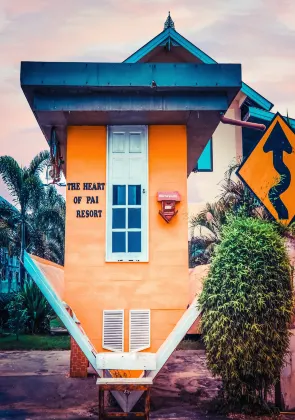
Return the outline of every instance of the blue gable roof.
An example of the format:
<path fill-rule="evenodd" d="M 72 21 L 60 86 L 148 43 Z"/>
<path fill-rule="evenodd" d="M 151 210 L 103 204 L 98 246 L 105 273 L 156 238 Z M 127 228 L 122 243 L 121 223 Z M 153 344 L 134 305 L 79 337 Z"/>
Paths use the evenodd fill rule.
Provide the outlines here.
<path fill-rule="evenodd" d="M 124 61 L 124 63 L 136 63 L 155 48 L 167 42 L 181 46 L 204 63 L 205 64 L 216 64 L 217 62 L 185 38 L 174 29 L 171 26 L 165 29 L 158 35 L 138 50 Z M 242 92 L 260 107 L 268 111 L 273 107 L 273 104 L 245 83 L 242 83 Z"/>

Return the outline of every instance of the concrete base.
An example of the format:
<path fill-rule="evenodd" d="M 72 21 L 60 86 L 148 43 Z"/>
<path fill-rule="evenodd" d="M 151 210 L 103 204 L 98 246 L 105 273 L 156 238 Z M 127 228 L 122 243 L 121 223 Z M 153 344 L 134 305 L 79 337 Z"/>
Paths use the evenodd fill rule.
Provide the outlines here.
<path fill-rule="evenodd" d="M 70 360 L 70 351 L 5 351 L 0 353 L 0 419 L 19 420 L 29 419 L 40 420 L 65 420 L 98 419 L 98 392 L 95 374 L 91 375 L 91 366 L 87 378 L 69 378 L 67 374 Z M 212 377 L 206 366 L 206 359 L 205 352 L 201 350 L 187 350 L 185 351 L 176 351 L 170 358 L 157 377 L 151 390 L 152 412 L 150 417 L 154 420 L 172 419 L 185 420 L 228 420 L 224 417 L 207 415 L 206 411 L 210 400 L 216 396 L 220 385 L 220 380 Z"/>

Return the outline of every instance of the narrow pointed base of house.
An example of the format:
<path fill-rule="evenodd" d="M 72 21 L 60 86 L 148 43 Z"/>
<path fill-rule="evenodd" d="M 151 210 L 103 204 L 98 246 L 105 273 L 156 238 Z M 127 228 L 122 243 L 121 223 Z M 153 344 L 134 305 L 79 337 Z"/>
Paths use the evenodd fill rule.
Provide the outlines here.
<path fill-rule="evenodd" d="M 80 348 L 77 344 L 75 340 L 71 337 L 71 344 L 70 365 L 70 377 L 78 378 L 82 378 L 87 377 L 87 372 L 89 364 L 89 362 Z"/>

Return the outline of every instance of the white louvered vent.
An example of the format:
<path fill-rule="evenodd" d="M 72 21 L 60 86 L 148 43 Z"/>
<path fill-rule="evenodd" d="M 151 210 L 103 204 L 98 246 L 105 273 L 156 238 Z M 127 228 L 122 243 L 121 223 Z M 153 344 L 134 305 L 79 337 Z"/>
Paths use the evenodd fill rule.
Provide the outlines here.
<path fill-rule="evenodd" d="M 146 349 L 150 347 L 150 310 L 130 310 L 130 319 L 129 342 L 129 352 L 137 352 Z"/>
<path fill-rule="evenodd" d="M 124 310 L 103 310 L 103 348 L 116 352 L 124 352 Z"/>

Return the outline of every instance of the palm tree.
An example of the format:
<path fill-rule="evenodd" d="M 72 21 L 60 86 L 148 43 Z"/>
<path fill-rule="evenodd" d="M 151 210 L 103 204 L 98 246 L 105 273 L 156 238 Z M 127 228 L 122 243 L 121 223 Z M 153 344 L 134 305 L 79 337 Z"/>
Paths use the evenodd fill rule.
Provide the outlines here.
<path fill-rule="evenodd" d="M 28 167 L 21 167 L 11 156 L 0 156 L 0 174 L 10 193 L 17 208 L 17 210 L 3 202 L 0 203 L 0 211 L 2 234 L 2 241 L 4 228 L 7 240 L 20 257 L 19 283 L 23 287 L 24 273 L 23 261 L 24 259 L 24 252 L 26 245 L 27 228 L 30 217 L 30 213 L 35 203 L 41 202 L 44 195 L 44 188 L 41 180 L 39 176 L 40 173 L 48 163 L 49 155 L 49 151 L 44 151 L 35 156 Z"/>
<path fill-rule="evenodd" d="M 35 255 L 50 260 L 59 264 L 63 265 L 64 261 L 64 250 L 65 228 L 65 199 L 59 194 L 54 186 L 51 185 L 46 188 L 42 201 L 36 202 L 34 203 L 32 211 L 29 216 L 28 243 L 28 250 Z"/>
<path fill-rule="evenodd" d="M 197 215 L 192 217 L 190 221 L 191 235 L 191 240 L 189 245 L 190 249 L 190 267 L 201 264 L 207 264 L 209 261 L 215 246 L 221 241 L 220 234 L 221 227 L 226 221 L 226 208 L 223 200 L 219 200 L 218 202 L 213 204 L 207 203 L 204 209 Z"/>
<path fill-rule="evenodd" d="M 219 202 L 221 200 L 226 210 L 236 213 L 240 212 L 247 216 L 251 217 L 260 218 L 268 220 L 271 220 L 271 216 L 269 214 L 256 198 L 252 192 L 247 188 L 243 182 L 238 179 L 234 181 L 233 177 L 235 174 L 241 163 L 240 161 L 235 164 L 231 165 L 224 175 L 224 181 L 221 186 L 222 190 L 220 195 Z"/>
<path fill-rule="evenodd" d="M 230 166 L 224 177 L 223 183 L 221 185 L 222 190 L 219 198 L 217 202 L 212 204 L 207 203 L 204 209 L 197 215 L 193 217 L 190 222 L 190 226 L 193 234 L 190 243 L 190 266 L 192 267 L 196 265 L 205 264 L 209 262 L 215 246 L 221 241 L 220 234 L 221 226 L 226 223 L 227 215 L 231 213 L 245 215 L 249 217 L 260 218 L 267 220 L 273 219 L 242 181 L 233 179 L 236 171 L 240 165 L 240 161 L 235 164 Z"/>

